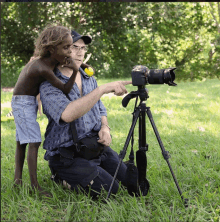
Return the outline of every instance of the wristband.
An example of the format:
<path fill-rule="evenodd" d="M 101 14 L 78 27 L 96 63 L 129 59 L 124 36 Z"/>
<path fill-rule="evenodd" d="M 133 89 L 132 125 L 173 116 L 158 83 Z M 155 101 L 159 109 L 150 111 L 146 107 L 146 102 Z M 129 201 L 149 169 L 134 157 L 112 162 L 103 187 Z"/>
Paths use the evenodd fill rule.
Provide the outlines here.
<path fill-rule="evenodd" d="M 112 129 L 106 124 L 102 124 L 101 127 L 103 126 L 107 126 L 109 129 L 110 130 Z"/>

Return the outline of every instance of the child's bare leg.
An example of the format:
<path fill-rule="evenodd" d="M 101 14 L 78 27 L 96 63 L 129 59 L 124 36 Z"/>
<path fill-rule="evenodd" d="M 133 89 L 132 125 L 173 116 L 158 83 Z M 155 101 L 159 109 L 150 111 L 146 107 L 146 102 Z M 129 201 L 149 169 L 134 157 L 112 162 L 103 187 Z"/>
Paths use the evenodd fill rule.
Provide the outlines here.
<path fill-rule="evenodd" d="M 28 165 L 30 178 L 31 182 L 31 186 L 37 188 L 38 188 L 39 185 L 37 179 L 37 164 L 38 150 L 41 143 L 40 142 L 38 143 L 30 143 L 29 146 L 27 158 Z"/>
<path fill-rule="evenodd" d="M 47 196 L 51 196 L 51 195 L 42 189 L 39 184 L 37 180 L 37 164 L 38 150 L 41 143 L 40 142 L 38 143 L 30 143 L 29 146 L 27 158 L 28 164 L 29 172 L 31 183 L 32 188 L 34 189 L 34 188 L 40 191 L 40 193 L 45 195 Z"/>
<path fill-rule="evenodd" d="M 22 185 L 22 174 L 23 168 L 25 157 L 25 153 L 27 144 L 22 144 L 22 146 L 18 140 L 17 143 L 15 158 L 15 172 L 14 181 L 16 185 Z"/>

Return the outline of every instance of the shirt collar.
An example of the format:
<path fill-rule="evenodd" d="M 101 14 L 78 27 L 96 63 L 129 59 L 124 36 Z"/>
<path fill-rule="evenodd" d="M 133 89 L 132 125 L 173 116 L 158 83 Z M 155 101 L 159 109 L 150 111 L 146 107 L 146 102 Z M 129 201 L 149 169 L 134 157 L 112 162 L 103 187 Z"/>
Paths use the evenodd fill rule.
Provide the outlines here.
<path fill-rule="evenodd" d="M 55 66 L 54 73 L 57 77 L 68 78 L 62 74 L 60 70 L 56 67 Z"/>
<path fill-rule="evenodd" d="M 83 77 L 88 78 L 90 78 L 84 71 L 80 66 L 79 70 L 80 72 L 83 76 Z"/>
<path fill-rule="evenodd" d="M 69 79 L 69 78 L 63 75 L 60 70 L 56 67 L 54 71 L 54 72 L 57 77 L 60 77 Z M 90 78 L 84 71 L 80 66 L 79 70 L 83 77 L 88 79 L 89 78 Z"/>

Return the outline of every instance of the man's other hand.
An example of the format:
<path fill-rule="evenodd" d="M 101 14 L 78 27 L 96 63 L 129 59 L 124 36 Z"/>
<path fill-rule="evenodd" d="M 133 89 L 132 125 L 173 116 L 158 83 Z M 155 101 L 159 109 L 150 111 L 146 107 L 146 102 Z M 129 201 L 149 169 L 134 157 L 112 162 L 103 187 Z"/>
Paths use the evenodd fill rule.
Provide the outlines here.
<path fill-rule="evenodd" d="M 112 142 L 112 138 L 111 137 L 109 128 L 106 126 L 102 126 L 101 129 L 98 134 L 99 135 L 99 139 L 98 142 L 106 146 L 110 146 L 111 142 Z"/>

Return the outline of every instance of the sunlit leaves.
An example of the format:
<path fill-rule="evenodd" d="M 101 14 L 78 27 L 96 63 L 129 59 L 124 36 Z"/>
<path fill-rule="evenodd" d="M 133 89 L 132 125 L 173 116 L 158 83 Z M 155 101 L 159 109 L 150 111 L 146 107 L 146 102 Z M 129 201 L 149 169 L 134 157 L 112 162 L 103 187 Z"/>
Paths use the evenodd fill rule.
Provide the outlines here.
<path fill-rule="evenodd" d="M 212 10 L 217 19 L 218 13 L 217 3 L 211 3 L 213 10 L 207 2 L 155 2 L 139 3 L 135 2 L 123 3 L 118 2 L 113 4 L 109 3 L 77 2 L 73 3 L 61 2 L 42 2 L 16 3 L 2 3 L 2 41 L 1 45 L 3 64 L 2 62 L 3 71 L 7 69 L 15 71 L 28 61 L 34 50 L 34 40 L 47 23 L 56 21 L 60 22 L 65 26 L 70 27 L 82 34 L 88 34 L 92 36 L 93 40 L 89 53 L 91 52 L 92 56 L 89 62 L 97 70 L 96 75 L 99 77 L 129 77 L 132 67 L 137 64 L 141 64 L 146 65 L 151 68 L 165 68 L 171 66 L 177 66 L 177 78 L 187 79 L 191 75 L 190 79 L 201 78 L 208 75 L 217 76 L 218 74 L 220 47 L 220 43 L 215 20 L 212 16 L 210 9 Z M 18 62 L 22 59 L 23 63 Z"/>

